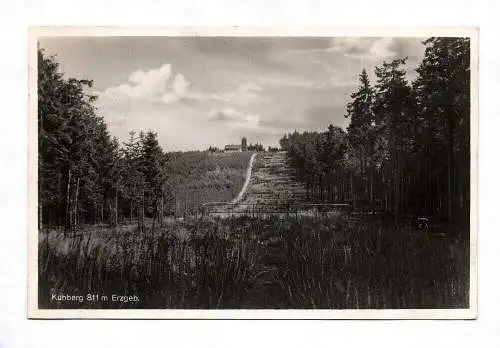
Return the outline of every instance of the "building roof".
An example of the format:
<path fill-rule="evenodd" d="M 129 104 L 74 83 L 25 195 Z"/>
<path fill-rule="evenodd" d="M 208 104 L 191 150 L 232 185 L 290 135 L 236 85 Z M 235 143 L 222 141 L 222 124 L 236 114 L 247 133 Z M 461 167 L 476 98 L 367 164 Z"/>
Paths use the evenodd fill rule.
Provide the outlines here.
<path fill-rule="evenodd" d="M 225 149 L 227 150 L 236 149 L 240 149 L 241 147 L 241 145 L 227 144 L 229 145 L 225 145 Z"/>

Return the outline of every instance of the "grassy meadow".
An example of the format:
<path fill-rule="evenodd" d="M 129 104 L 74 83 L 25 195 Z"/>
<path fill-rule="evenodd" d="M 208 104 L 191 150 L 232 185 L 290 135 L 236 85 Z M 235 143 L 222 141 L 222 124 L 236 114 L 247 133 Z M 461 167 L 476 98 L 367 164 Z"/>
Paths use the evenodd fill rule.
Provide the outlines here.
<path fill-rule="evenodd" d="M 241 189 L 245 180 L 246 172 L 252 152 L 218 153 L 203 152 L 197 151 L 195 152 L 172 153 L 170 156 L 169 167 L 169 177 L 167 181 L 173 192 L 174 200 L 174 214 L 177 216 L 197 214 L 201 212 L 201 207 L 203 203 L 212 202 L 222 202 L 229 201 L 237 195 Z"/>
<path fill-rule="evenodd" d="M 465 241 L 435 236 L 408 226 L 398 227 L 384 226 L 377 218 L 369 222 L 340 215 L 319 217 L 269 217 L 265 218 L 237 217 L 222 219 L 208 217 L 194 220 L 171 221 L 161 228 L 138 234 L 134 226 L 120 226 L 114 229 L 93 226 L 82 230 L 78 237 L 64 238 L 62 231 L 50 230 L 39 235 L 39 308 L 148 308 L 237 309 L 244 308 L 267 309 L 302 309 L 453 308 L 468 308 L 469 260 L 469 243 Z M 136 301 L 53 301 L 52 294 L 85 295 L 90 293 L 104 295 L 111 298 L 112 294 L 137 296 Z"/>

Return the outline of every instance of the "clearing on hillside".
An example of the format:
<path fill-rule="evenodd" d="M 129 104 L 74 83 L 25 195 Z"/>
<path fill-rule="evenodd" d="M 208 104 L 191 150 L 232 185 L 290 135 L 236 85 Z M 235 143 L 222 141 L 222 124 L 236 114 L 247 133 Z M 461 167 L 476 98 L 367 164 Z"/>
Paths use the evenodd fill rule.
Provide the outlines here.
<path fill-rule="evenodd" d="M 194 215 L 200 213 L 202 204 L 213 201 L 229 201 L 236 196 L 241 189 L 245 180 L 247 168 L 252 152 L 218 153 L 198 152 L 171 153 L 168 166 L 170 175 L 167 182 L 172 192 L 174 201 L 173 208 L 173 212 L 175 216 Z"/>
<path fill-rule="evenodd" d="M 251 176 L 247 190 L 242 195 L 242 199 L 234 203 L 222 203 L 216 202 L 205 204 L 205 211 L 206 213 L 224 217 L 231 215 L 274 214 L 295 212 L 300 209 L 302 211 L 307 210 L 308 201 L 306 197 L 306 190 L 303 184 L 296 180 L 294 176 L 294 170 L 288 165 L 285 151 L 270 153 L 258 153 L 249 172 Z"/>

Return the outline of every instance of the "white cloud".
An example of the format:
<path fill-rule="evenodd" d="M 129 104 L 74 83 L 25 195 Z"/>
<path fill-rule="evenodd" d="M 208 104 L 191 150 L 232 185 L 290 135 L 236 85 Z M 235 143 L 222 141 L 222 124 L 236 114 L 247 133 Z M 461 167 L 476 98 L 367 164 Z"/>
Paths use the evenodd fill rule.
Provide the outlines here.
<path fill-rule="evenodd" d="M 242 82 L 236 87 L 235 91 L 232 91 L 221 93 L 215 96 L 215 100 L 222 101 L 239 105 L 245 105 L 258 100 L 262 102 L 266 100 L 255 92 L 262 90 L 261 86 L 254 82 Z"/>
<path fill-rule="evenodd" d="M 344 37 L 342 38 L 333 38 L 331 41 L 332 46 L 325 51 L 332 52 L 351 52 L 355 51 L 360 52 L 365 52 L 370 47 L 372 40 L 371 38 Z"/>
<path fill-rule="evenodd" d="M 130 103 L 155 104 L 165 105 L 177 103 L 183 100 L 187 101 L 208 102 L 221 102 L 239 106 L 243 106 L 251 103 L 266 101 L 258 93 L 262 88 L 254 82 L 250 81 L 241 82 L 235 85 L 232 89 L 224 91 L 210 92 L 193 90 L 191 82 L 183 75 L 179 73 L 173 74 L 171 64 L 167 63 L 156 69 L 152 69 L 148 71 L 139 70 L 135 71 L 130 74 L 127 82 L 117 86 L 110 87 L 99 93 L 99 104 L 108 108 L 122 109 L 130 107 Z"/>
<path fill-rule="evenodd" d="M 165 104 L 169 104 L 174 103 L 180 100 L 180 96 L 174 93 L 166 93 L 161 97 L 161 101 Z"/>
<path fill-rule="evenodd" d="M 178 95 L 185 95 L 190 85 L 190 82 L 186 80 L 186 79 L 183 75 L 179 74 L 177 74 L 174 79 L 173 83 L 172 84 L 172 89 L 174 93 Z"/>
<path fill-rule="evenodd" d="M 135 99 L 153 100 L 162 94 L 168 87 L 168 83 L 171 76 L 171 64 L 165 64 L 158 69 L 153 69 L 146 72 L 139 70 L 132 73 L 129 77 L 130 85 L 127 85 L 130 92 L 129 97 Z"/>
<path fill-rule="evenodd" d="M 184 98 L 188 98 L 188 90 L 191 84 L 184 76 L 178 73 L 173 80 L 168 92 L 163 94 L 161 101 L 166 104 L 174 103 Z"/>
<path fill-rule="evenodd" d="M 221 109 L 211 109 L 207 114 L 209 120 L 224 123 L 236 127 L 254 128 L 258 128 L 260 123 L 260 116 L 256 114 L 249 113 L 245 113 L 237 111 L 229 107 Z"/>
<path fill-rule="evenodd" d="M 161 102 L 167 104 L 180 100 L 188 91 L 190 83 L 184 76 L 178 73 L 172 78 L 172 65 L 167 63 L 156 69 L 152 69 L 148 71 L 138 70 L 133 72 L 129 75 L 128 82 L 117 86 L 107 88 L 104 92 L 98 93 L 102 104 L 121 104 L 133 101 L 147 103 L 156 103 Z"/>
<path fill-rule="evenodd" d="M 158 69 L 152 69 L 146 72 L 142 71 L 143 70 L 138 70 L 132 73 L 129 77 L 129 81 L 138 84 L 151 84 L 164 79 L 168 79 L 171 74 L 171 64 L 166 63 Z"/>
<path fill-rule="evenodd" d="M 380 58 L 387 57 L 395 55 L 396 52 L 392 50 L 391 46 L 394 39 L 390 38 L 379 38 L 381 39 L 374 40 L 371 45 L 369 49 L 369 54 L 370 54 L 376 58 Z"/>
<path fill-rule="evenodd" d="M 346 57 L 367 60 L 377 60 L 383 58 L 395 56 L 396 53 L 393 49 L 393 38 L 388 37 L 374 38 L 366 38 L 346 37 L 344 38 L 336 38 L 332 39 L 332 46 L 326 50 L 329 52 L 338 52 L 343 53 Z"/>

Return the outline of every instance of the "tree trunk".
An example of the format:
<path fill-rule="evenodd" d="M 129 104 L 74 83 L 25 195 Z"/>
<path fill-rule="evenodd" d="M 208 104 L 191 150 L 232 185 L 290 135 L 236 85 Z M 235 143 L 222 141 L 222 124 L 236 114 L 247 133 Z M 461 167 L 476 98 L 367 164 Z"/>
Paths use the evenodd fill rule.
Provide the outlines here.
<path fill-rule="evenodd" d="M 352 206 L 355 211 L 356 208 L 356 201 L 354 189 L 354 181 L 352 173 L 350 175 L 350 180 L 351 196 Z"/>
<path fill-rule="evenodd" d="M 160 227 L 163 227 L 163 223 L 164 209 L 164 193 L 162 188 L 161 203 L 160 214 Z"/>
<path fill-rule="evenodd" d="M 71 178 L 72 172 L 71 174 L 71 170 L 69 167 L 68 172 L 67 186 L 66 195 L 66 199 L 65 220 L 65 235 L 70 231 L 72 223 L 71 220 L 71 209 L 70 205 L 71 201 L 70 192 Z"/>
<path fill-rule="evenodd" d="M 98 206 L 96 201 L 94 201 L 94 213 L 93 220 L 94 224 L 97 224 L 99 212 L 98 214 Z"/>
<path fill-rule="evenodd" d="M 76 227 L 78 223 L 78 208 L 79 190 L 79 184 L 80 180 L 78 176 L 77 180 L 75 196 L 74 211 L 73 223 L 73 227 L 72 228 L 74 232 L 76 231 Z"/>
<path fill-rule="evenodd" d="M 43 205 L 41 201 L 41 194 L 39 194 L 38 199 L 38 230 L 41 231 L 43 230 L 43 210 L 42 212 Z"/>
<path fill-rule="evenodd" d="M 362 189 L 361 187 L 363 201 L 365 201 L 368 195 L 368 189 L 366 171 L 366 161 L 367 163 L 365 151 L 365 146 L 363 145 L 361 149 L 361 177 Z"/>
<path fill-rule="evenodd" d="M 374 205 L 373 188 L 373 169 L 374 168 L 370 167 L 370 185 L 369 183 L 370 189 L 370 202 L 371 210 L 374 210 Z"/>
<path fill-rule="evenodd" d="M 139 220 L 139 230 L 142 232 L 144 229 L 144 225 L 145 225 L 144 221 L 145 215 L 144 217 L 145 209 L 144 211 L 145 200 L 144 189 L 142 189 L 141 200 L 139 217 L 138 222 Z"/>
<path fill-rule="evenodd" d="M 453 219 L 454 218 L 453 213 L 453 173 L 452 175 L 453 167 L 453 140 L 454 136 L 453 131 L 453 127 L 451 119 L 451 112 L 448 116 L 448 158 L 447 179 L 448 183 L 447 188 L 447 195 L 448 197 L 447 202 L 448 218 L 449 234 L 453 233 L 454 222 Z"/>
<path fill-rule="evenodd" d="M 115 198 L 114 202 L 115 204 L 114 208 L 115 212 L 114 217 L 114 226 L 117 226 L 118 224 L 118 189 L 115 189 Z"/>
<path fill-rule="evenodd" d="M 137 206 L 137 223 L 139 231 L 142 231 L 141 218 L 141 211 L 142 213 L 141 206 L 141 198 L 139 198 Z"/>

